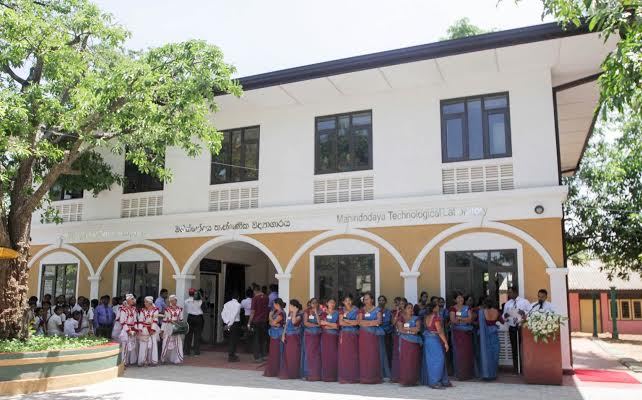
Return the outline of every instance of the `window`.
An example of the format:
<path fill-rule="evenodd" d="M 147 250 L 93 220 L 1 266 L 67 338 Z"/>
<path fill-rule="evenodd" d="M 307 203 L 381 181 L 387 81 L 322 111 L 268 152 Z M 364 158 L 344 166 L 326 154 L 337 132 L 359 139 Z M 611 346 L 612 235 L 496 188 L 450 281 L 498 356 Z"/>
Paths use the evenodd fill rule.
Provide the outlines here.
<path fill-rule="evenodd" d="M 68 190 L 64 188 L 61 184 L 57 183 L 52 186 L 49 193 L 49 197 L 51 201 L 57 201 L 83 198 L 83 190 Z"/>
<path fill-rule="evenodd" d="M 77 273 L 78 268 L 77 264 L 50 264 L 48 265 L 43 265 L 42 269 L 40 298 L 43 298 L 45 294 L 51 294 L 54 299 L 62 294 L 67 298 L 71 296 L 75 296 Z"/>
<path fill-rule="evenodd" d="M 616 299 L 617 306 L 616 313 L 616 318 L 619 320 L 642 320 L 642 299 Z M 611 300 L 609 295 L 607 305 L 609 312 L 609 319 L 612 319 L 611 306 Z"/>
<path fill-rule="evenodd" d="M 488 296 L 497 302 L 497 306 L 502 306 L 508 299 L 508 289 L 512 286 L 517 286 L 518 281 L 517 270 L 517 251 L 512 249 L 504 250 L 452 251 L 445 252 L 446 280 L 446 293 L 448 305 L 453 303 L 453 292 L 461 292 L 467 295 L 472 295 L 476 302 L 483 296 Z"/>
<path fill-rule="evenodd" d="M 470 97 L 459 99 L 441 101 L 442 149 L 442 162 L 463 161 L 485 159 L 511 156 L 511 143 L 508 93 Z"/>
<path fill-rule="evenodd" d="M 220 151 L 217 155 L 212 155 L 211 166 L 211 174 L 210 185 L 237 182 L 258 180 L 259 156 L 259 141 L 260 137 L 259 126 L 243 128 L 231 130 L 223 132 L 223 138 Z"/>
<path fill-rule="evenodd" d="M 154 176 L 140 171 L 137 166 L 130 161 L 126 160 L 125 165 L 125 174 L 124 172 L 125 179 L 124 194 L 133 193 L 137 193 L 163 190 L 164 186 L 163 181 Z"/>
<path fill-rule="evenodd" d="M 375 290 L 374 254 L 364 254 L 362 255 L 320 256 L 315 256 L 315 295 L 324 301 L 333 296 L 339 304 L 343 296 L 351 294 L 357 299 L 365 292 Z"/>
<path fill-rule="evenodd" d="M 322 174 L 355 171 L 372 169 L 372 111 L 367 111 L 328 116 L 317 117 L 315 123 L 315 174 Z"/>
<path fill-rule="evenodd" d="M 124 296 L 129 293 L 135 294 L 137 297 L 146 296 L 158 296 L 159 286 L 160 262 L 154 261 L 152 262 L 122 262 L 118 263 L 117 292 L 118 296 Z"/>

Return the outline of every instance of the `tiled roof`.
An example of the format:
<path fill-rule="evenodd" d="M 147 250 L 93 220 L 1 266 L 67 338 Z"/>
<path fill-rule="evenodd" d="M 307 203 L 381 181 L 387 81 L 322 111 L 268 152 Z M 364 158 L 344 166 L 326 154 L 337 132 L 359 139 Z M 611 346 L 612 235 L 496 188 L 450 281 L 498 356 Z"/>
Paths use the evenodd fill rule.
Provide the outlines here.
<path fill-rule="evenodd" d="M 615 286 L 617 290 L 642 290 L 642 277 L 636 273 L 629 274 L 629 279 L 625 280 L 615 277 L 610 282 L 606 272 L 600 271 L 600 267 L 602 264 L 598 261 L 590 261 L 584 265 L 575 265 L 569 264 L 568 279 L 568 290 L 609 290 L 611 286 Z"/>

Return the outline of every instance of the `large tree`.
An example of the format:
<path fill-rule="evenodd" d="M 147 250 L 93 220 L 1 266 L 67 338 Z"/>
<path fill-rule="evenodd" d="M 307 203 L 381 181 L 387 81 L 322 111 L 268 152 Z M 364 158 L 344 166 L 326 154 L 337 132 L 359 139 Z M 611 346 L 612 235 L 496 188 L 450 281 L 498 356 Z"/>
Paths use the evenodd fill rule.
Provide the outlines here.
<path fill-rule="evenodd" d="M 570 190 L 567 205 L 566 234 L 568 254 L 573 261 L 581 263 L 585 258 L 597 258 L 602 261 L 607 272 L 611 275 L 626 276 L 631 272 L 642 273 L 642 0 L 542 0 L 545 15 L 549 15 L 557 19 L 562 26 L 574 25 L 587 27 L 589 31 L 599 32 L 605 40 L 615 34 L 619 39 L 616 49 L 604 59 L 599 79 L 600 91 L 600 103 L 598 109 L 602 111 L 601 127 L 591 142 L 579 170 L 574 177 L 565 180 Z"/>
<path fill-rule="evenodd" d="M 46 206 L 49 191 L 57 183 L 71 190 L 85 189 L 97 193 L 122 180 L 103 160 L 96 149 L 106 148 L 136 165 L 140 171 L 168 181 L 172 175 L 164 166 L 164 152 L 167 145 L 181 148 L 191 157 L 203 150 L 216 152 L 219 148 L 221 136 L 208 120 L 208 114 L 215 111 L 214 93 L 242 93 L 238 83 L 232 79 L 233 67 L 225 63 L 221 50 L 202 41 L 194 40 L 136 52 L 125 50 L 124 43 L 129 33 L 87 0 L 0 0 L 0 247 L 12 248 L 20 254 L 16 260 L 0 260 L 0 338 L 26 338 L 27 332 L 22 323 L 26 302 L 31 219 L 34 211 Z"/>

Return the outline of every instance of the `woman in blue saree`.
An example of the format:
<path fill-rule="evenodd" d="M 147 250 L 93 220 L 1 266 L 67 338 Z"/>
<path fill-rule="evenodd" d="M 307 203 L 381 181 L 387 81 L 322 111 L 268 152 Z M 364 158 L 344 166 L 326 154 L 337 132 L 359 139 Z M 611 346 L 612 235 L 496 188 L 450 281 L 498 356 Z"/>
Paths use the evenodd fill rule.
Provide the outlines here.
<path fill-rule="evenodd" d="M 270 338 L 269 345 L 269 353 L 263 376 L 270 377 L 275 377 L 279 375 L 282 361 L 283 347 L 282 337 L 284 329 L 285 315 L 285 304 L 282 299 L 277 298 L 274 302 L 273 310 L 269 313 L 269 327 L 268 334 Z"/>
<path fill-rule="evenodd" d="M 497 322 L 502 320 L 500 311 L 499 311 L 491 298 L 484 299 L 484 306 L 479 313 L 479 342 L 480 362 L 479 360 L 480 377 L 485 380 L 492 380 L 496 379 L 499 360 L 499 343 Z"/>
<path fill-rule="evenodd" d="M 339 383 L 358 383 L 360 375 L 359 372 L 359 309 L 353 305 L 353 299 L 351 295 L 346 295 L 343 300 L 344 308 L 343 312 L 339 316 L 339 324 L 341 328 L 339 336 L 338 355 L 338 366 L 339 364 L 338 377 Z"/>
<path fill-rule="evenodd" d="M 449 349 L 448 342 L 444 333 L 442 322 L 439 311 L 439 307 L 430 304 L 427 306 L 428 312 L 424 320 L 424 328 L 423 335 L 424 339 L 423 348 L 421 383 L 435 389 L 440 389 L 452 386 L 449 380 L 446 368 L 445 359 L 445 354 Z"/>
<path fill-rule="evenodd" d="M 366 292 L 363 296 L 364 306 L 360 314 L 359 319 L 360 332 L 359 335 L 359 361 L 360 383 L 367 384 L 374 384 L 381 383 L 384 377 L 389 378 L 389 369 L 385 349 L 384 336 L 384 332 L 381 327 L 382 319 L 382 315 L 380 310 L 374 303 L 374 298 L 370 292 Z"/>
<path fill-rule="evenodd" d="M 322 314 L 320 324 L 322 329 L 321 338 L 321 380 L 325 382 L 337 382 L 338 358 L 339 313 L 336 309 L 336 301 L 330 297 L 326 304 L 326 311 Z"/>
<path fill-rule="evenodd" d="M 473 328 L 472 323 L 473 317 L 472 310 L 464 302 L 464 296 L 460 293 L 456 293 L 455 298 L 456 304 L 450 308 L 450 325 L 451 329 L 453 350 L 454 372 L 458 380 L 468 380 L 474 378 L 474 361 L 473 338 Z"/>
<path fill-rule="evenodd" d="M 301 329 L 303 316 L 301 312 L 302 306 L 298 300 L 294 299 L 289 301 L 289 314 L 282 337 L 284 344 L 282 363 L 279 378 L 284 379 L 296 379 L 300 378 L 301 362 Z"/>
<path fill-rule="evenodd" d="M 405 386 L 412 386 L 418 383 L 420 374 L 422 354 L 421 349 L 422 343 L 422 339 L 419 334 L 422 324 L 422 319 L 418 316 L 413 315 L 413 304 L 407 304 L 403 313 L 397 320 L 397 330 L 399 333 L 399 370 L 398 383 Z"/>
<path fill-rule="evenodd" d="M 393 337 L 392 359 L 391 364 L 391 375 L 390 382 L 398 382 L 399 374 L 399 333 L 396 327 L 399 320 L 403 319 L 403 312 L 405 307 L 408 303 L 406 298 L 399 298 L 394 311 L 393 309 L 393 319 L 392 323 L 394 328 Z"/>
<path fill-rule="evenodd" d="M 388 362 L 388 370 L 391 366 L 392 357 L 393 337 L 395 329 L 392 322 L 393 315 L 391 310 L 386 308 L 387 302 L 387 297 L 381 294 L 378 298 L 378 306 L 381 311 L 382 315 L 382 327 L 384 331 L 384 341 L 386 353 L 386 358 Z"/>
<path fill-rule="evenodd" d="M 301 358 L 302 364 L 302 376 L 309 381 L 317 381 L 321 380 L 321 337 L 320 316 L 321 312 L 317 298 L 311 299 L 309 308 L 305 311 L 303 321 L 304 327 L 304 331 L 302 349 L 303 353 Z"/>

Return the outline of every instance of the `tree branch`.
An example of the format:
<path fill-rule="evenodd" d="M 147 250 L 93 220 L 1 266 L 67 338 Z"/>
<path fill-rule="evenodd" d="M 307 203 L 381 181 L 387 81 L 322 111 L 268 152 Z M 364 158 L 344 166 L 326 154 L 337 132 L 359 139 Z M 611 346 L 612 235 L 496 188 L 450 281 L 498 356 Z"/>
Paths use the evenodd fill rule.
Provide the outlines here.
<path fill-rule="evenodd" d="M 26 86 L 28 85 L 28 81 L 26 79 L 22 78 L 15 73 L 7 64 L 3 64 L 5 65 L 2 65 L 2 70 L 10 76 L 11 78 L 22 86 Z"/>

